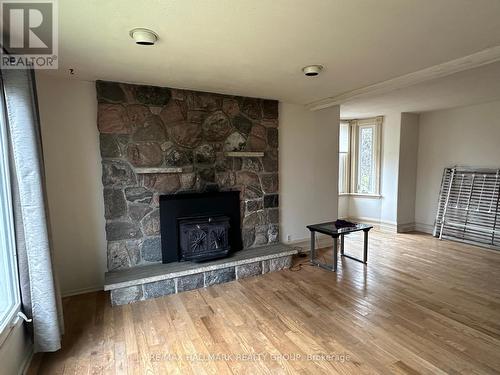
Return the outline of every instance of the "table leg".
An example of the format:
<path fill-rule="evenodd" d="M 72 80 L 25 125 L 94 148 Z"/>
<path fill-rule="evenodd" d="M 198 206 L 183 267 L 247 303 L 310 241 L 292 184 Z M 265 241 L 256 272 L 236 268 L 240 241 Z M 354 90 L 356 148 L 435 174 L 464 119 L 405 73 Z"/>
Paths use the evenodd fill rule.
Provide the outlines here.
<path fill-rule="evenodd" d="M 364 254 L 363 261 L 366 265 L 367 264 L 368 250 L 368 232 L 366 229 L 364 232 Z"/>
<path fill-rule="evenodd" d="M 310 252 L 310 258 L 311 262 L 314 260 L 315 256 L 315 232 L 313 231 L 311 231 Z"/>
<path fill-rule="evenodd" d="M 363 260 L 344 253 L 344 242 L 343 235 L 341 235 L 341 256 L 360 262 L 364 264 L 367 264 L 368 252 L 368 230 L 363 230 L 364 234 L 363 256 Z"/>
<path fill-rule="evenodd" d="M 341 255 L 344 255 L 344 235 L 342 235 L 344 234 L 340 235 L 340 249 Z"/>
<path fill-rule="evenodd" d="M 335 273 L 337 271 L 338 257 L 338 237 L 333 237 L 333 265 L 332 269 Z"/>

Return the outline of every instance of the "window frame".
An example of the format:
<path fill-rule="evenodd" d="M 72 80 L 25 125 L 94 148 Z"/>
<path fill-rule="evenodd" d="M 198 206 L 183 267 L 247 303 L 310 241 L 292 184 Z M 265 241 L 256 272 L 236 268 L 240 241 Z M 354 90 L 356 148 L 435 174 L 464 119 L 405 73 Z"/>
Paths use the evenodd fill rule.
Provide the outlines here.
<path fill-rule="evenodd" d="M 8 335 L 19 319 L 18 315 L 21 305 L 18 270 L 17 263 L 17 254 L 15 240 L 13 208 L 13 203 L 10 184 L 7 183 L 6 186 L 0 186 L 0 195 L 2 195 L 0 204 L 6 203 L 4 208 L 6 218 L 5 233 L 5 238 L 10 248 L 10 254 L 6 257 L 9 264 L 11 282 L 13 288 L 9 291 L 13 298 L 13 304 L 3 320 L 0 323 L 0 345 L 2 345 Z M 7 134 L 8 132 L 8 126 L 3 84 L 0 78 L 0 170 L 1 180 L 8 182 L 11 181 L 8 150 L 9 146 Z"/>
<path fill-rule="evenodd" d="M 339 193 L 339 195 L 348 195 L 375 198 L 380 198 L 381 162 L 381 138 L 382 132 L 383 116 L 379 116 L 371 118 L 361 119 L 341 120 L 341 123 L 349 123 L 349 135 L 350 139 L 349 160 L 350 165 L 349 178 L 349 191 L 346 193 Z M 374 191 L 369 193 L 363 192 L 359 192 L 358 185 L 359 153 L 359 134 L 362 128 L 372 128 L 374 132 L 373 137 L 373 152 L 374 174 Z"/>
<path fill-rule="evenodd" d="M 347 126 L 348 138 L 348 148 L 347 152 L 341 152 L 340 151 L 340 141 L 339 144 L 339 173 L 340 171 L 340 154 L 345 153 L 347 161 L 347 166 L 344 172 L 344 185 L 342 190 L 339 183 L 339 195 L 348 195 L 351 190 L 351 161 L 351 135 L 352 129 L 349 121 L 344 121 L 340 120 L 340 127 Z M 339 136 L 340 134 L 340 128 L 339 130 Z M 346 191 L 340 191 L 345 190 Z M 340 177 L 339 180 L 340 182 Z"/>

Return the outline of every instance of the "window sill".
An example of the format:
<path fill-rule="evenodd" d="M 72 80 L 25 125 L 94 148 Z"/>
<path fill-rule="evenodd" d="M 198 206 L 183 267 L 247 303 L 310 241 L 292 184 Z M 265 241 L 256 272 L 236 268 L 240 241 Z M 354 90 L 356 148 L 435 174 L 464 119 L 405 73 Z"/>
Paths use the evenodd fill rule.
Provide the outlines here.
<path fill-rule="evenodd" d="M 371 194 L 353 193 L 340 193 L 339 196 L 349 196 L 363 198 L 377 199 L 381 199 L 382 197 L 382 195 L 378 194 Z"/>

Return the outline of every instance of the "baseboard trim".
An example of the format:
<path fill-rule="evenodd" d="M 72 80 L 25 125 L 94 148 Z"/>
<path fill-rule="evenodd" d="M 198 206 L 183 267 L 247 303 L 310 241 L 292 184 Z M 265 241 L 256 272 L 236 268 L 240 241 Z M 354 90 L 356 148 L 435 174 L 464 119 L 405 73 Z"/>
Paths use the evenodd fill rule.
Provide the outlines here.
<path fill-rule="evenodd" d="M 356 218 L 350 217 L 344 217 L 340 219 L 356 222 L 362 222 L 368 224 L 373 225 L 375 229 L 385 232 L 394 233 L 406 233 L 415 231 L 430 234 L 432 234 L 434 229 L 433 225 L 421 223 L 415 223 L 397 224 L 393 222 L 385 221 L 380 221 L 373 218 L 361 217 Z M 286 244 L 296 246 L 301 248 L 303 253 L 308 253 L 310 250 L 310 237 L 300 239 L 291 241 L 281 241 Z M 331 237 L 320 233 L 316 233 L 316 248 L 323 248 L 332 246 L 332 241 Z"/>
<path fill-rule="evenodd" d="M 61 293 L 62 297 L 68 297 L 82 294 L 94 292 L 101 291 L 104 289 L 102 285 L 98 285 L 100 286 L 95 286 L 84 288 L 67 291 Z"/>
<path fill-rule="evenodd" d="M 374 228 L 384 232 L 397 233 L 397 225 L 395 222 L 379 220 L 380 219 L 365 217 L 352 217 L 348 218 L 348 220 L 356 222 L 360 222 L 374 226 Z"/>
<path fill-rule="evenodd" d="M 414 231 L 430 234 L 434 233 L 433 232 L 434 226 L 429 224 L 421 223 L 412 223 L 398 224 L 393 222 L 385 221 L 377 221 L 376 219 L 364 217 L 360 217 L 356 218 L 349 218 L 349 220 L 362 222 L 373 225 L 376 228 L 382 231 L 394 233 L 406 233 Z"/>
<path fill-rule="evenodd" d="M 404 224 L 398 224 L 397 227 L 397 233 L 406 233 L 415 231 L 415 223 L 406 223 Z"/>
<path fill-rule="evenodd" d="M 375 229 L 387 232 L 396 233 L 397 229 L 396 223 L 385 221 L 380 221 L 372 218 L 362 217 L 355 218 L 349 217 L 343 217 L 340 219 L 356 222 L 360 222 L 368 224 L 373 225 Z M 304 238 L 291 241 L 282 241 L 283 243 L 299 247 L 305 252 L 310 252 L 310 237 L 306 237 L 308 238 Z M 320 233 L 316 233 L 316 248 L 321 248 L 328 247 L 332 246 L 332 240 L 331 236 L 325 235 Z"/>
<path fill-rule="evenodd" d="M 414 229 L 415 231 L 429 234 L 433 234 L 434 226 L 429 224 L 424 223 L 420 223 L 416 222 L 418 223 L 414 223 Z"/>
<path fill-rule="evenodd" d="M 299 247 L 303 250 L 300 252 L 306 253 L 310 251 L 310 237 L 306 237 L 306 238 L 285 242 L 282 243 Z M 316 248 L 318 249 L 332 246 L 332 238 L 329 236 L 320 233 L 316 233 Z"/>

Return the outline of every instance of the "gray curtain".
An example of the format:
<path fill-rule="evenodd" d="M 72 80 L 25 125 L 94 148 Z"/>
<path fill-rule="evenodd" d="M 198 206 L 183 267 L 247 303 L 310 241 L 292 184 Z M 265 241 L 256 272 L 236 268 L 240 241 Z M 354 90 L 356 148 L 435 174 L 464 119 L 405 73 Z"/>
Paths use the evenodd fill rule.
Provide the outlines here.
<path fill-rule="evenodd" d="M 35 83 L 33 70 L 2 70 L 2 79 L 9 134 L 11 163 L 12 189 L 14 208 L 17 253 L 23 312 L 32 320 L 30 327 L 33 335 L 35 352 L 57 351 L 61 346 L 61 337 L 63 326 L 60 294 L 54 277 L 51 247 L 50 228 L 45 190 L 45 178 Z"/>

